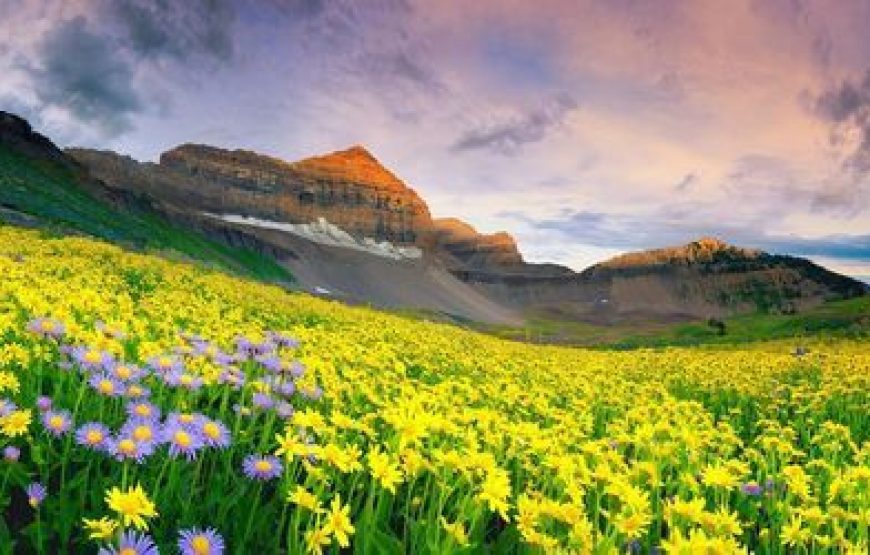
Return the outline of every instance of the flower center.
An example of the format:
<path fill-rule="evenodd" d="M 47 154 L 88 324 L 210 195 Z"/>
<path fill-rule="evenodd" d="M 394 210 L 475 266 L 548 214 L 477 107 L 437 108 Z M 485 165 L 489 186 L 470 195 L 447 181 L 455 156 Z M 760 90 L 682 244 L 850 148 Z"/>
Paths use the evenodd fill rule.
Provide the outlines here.
<path fill-rule="evenodd" d="M 191 545 L 193 552 L 197 555 L 209 555 L 211 552 L 209 539 L 202 535 L 199 535 L 194 537 L 191 541 Z"/>
<path fill-rule="evenodd" d="M 87 362 L 94 364 L 100 362 L 101 356 L 99 352 L 91 350 L 87 352 L 84 357 Z"/>
<path fill-rule="evenodd" d="M 187 432 L 183 431 L 177 431 L 174 435 L 174 441 L 180 446 L 185 448 L 191 446 L 191 437 Z"/>
<path fill-rule="evenodd" d="M 124 547 L 119 551 L 119 555 L 138 555 L 136 549 L 132 547 Z"/>
<path fill-rule="evenodd" d="M 128 379 L 133 374 L 129 367 L 123 366 L 117 367 L 115 372 L 118 377 L 122 379 Z"/>
<path fill-rule="evenodd" d="M 191 414 L 186 413 L 179 416 L 179 420 L 181 423 L 188 424 L 192 423 L 194 420 L 194 416 Z"/>
<path fill-rule="evenodd" d="M 132 454 L 136 452 L 136 445 L 134 441 L 129 439 L 122 439 L 118 444 L 118 450 L 125 454 Z"/>
<path fill-rule="evenodd" d="M 146 441 L 152 439 L 153 433 L 150 427 L 145 425 L 140 425 L 135 428 L 133 435 L 136 440 L 142 441 Z"/>
<path fill-rule="evenodd" d="M 135 407 L 134 412 L 139 416 L 151 416 L 151 412 L 152 412 L 150 407 L 146 405 L 140 404 Z"/>
<path fill-rule="evenodd" d="M 259 472 L 264 473 L 268 472 L 273 468 L 270 462 L 264 460 L 260 460 L 255 463 L 255 469 Z"/>
<path fill-rule="evenodd" d="M 109 380 L 101 380 L 99 384 L 99 390 L 103 393 L 109 394 L 114 392 L 114 384 Z"/>
<path fill-rule="evenodd" d="M 50 427 L 56 430 L 61 430 L 64 426 L 64 421 L 62 417 L 56 415 L 49 418 L 49 423 Z"/>
<path fill-rule="evenodd" d="M 209 422 L 203 426 L 203 431 L 205 435 L 212 439 L 218 439 L 220 435 L 220 432 L 217 425 L 213 423 Z"/>
<path fill-rule="evenodd" d="M 103 439 L 103 433 L 97 430 L 89 430 L 86 436 L 86 441 L 90 444 L 96 444 L 100 443 Z"/>

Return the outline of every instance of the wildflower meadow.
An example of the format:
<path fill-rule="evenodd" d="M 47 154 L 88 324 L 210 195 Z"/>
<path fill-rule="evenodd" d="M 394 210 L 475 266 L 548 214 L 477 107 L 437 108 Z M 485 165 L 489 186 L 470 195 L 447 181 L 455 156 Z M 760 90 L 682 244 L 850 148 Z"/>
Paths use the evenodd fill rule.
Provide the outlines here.
<path fill-rule="evenodd" d="M 139 254 L 84 238 L 52 238 L 38 232 L 0 228 L 0 553 L 206 554 L 321 553 L 868 553 L 870 517 L 870 343 L 849 340 L 811 341 L 806 353 L 794 354 L 788 342 L 702 348 L 615 351 L 529 345 L 306 296 L 195 265 Z"/>

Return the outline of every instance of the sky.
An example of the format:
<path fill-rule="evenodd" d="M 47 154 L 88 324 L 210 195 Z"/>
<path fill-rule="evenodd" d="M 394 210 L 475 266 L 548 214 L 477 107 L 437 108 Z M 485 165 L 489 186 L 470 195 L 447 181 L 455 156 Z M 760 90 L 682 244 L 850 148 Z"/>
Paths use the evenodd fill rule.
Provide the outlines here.
<path fill-rule="evenodd" d="M 423 196 L 435 217 L 458 216 L 484 232 L 510 231 L 528 260 L 561 263 L 579 269 L 620 252 L 685 243 L 702 236 L 715 236 L 740 246 L 808 257 L 835 270 L 870 281 L 870 32 L 870 0 L 661 0 L 654 2 L 626 0 L 237 0 L 0 0 L 0 109 L 17 112 L 59 144 L 112 149 L 142 160 L 155 160 L 161 152 L 186 141 L 249 149 L 291 160 L 362 144 Z"/>

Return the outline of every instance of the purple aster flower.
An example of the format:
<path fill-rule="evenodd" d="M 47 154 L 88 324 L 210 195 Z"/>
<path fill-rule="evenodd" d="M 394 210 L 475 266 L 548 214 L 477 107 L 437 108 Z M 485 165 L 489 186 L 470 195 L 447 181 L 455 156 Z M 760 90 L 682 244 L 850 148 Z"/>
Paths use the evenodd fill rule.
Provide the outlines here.
<path fill-rule="evenodd" d="M 180 372 L 183 368 L 183 363 L 178 357 L 170 355 L 161 355 L 150 358 L 147 362 L 147 365 L 156 372 L 160 374 L 164 374 L 175 371 Z"/>
<path fill-rule="evenodd" d="M 313 387 L 298 391 L 302 396 L 308 399 L 316 401 L 320 399 L 323 394 L 323 390 L 318 386 L 313 386 Z"/>
<path fill-rule="evenodd" d="M 763 491 L 763 487 L 754 482 L 748 482 L 741 485 L 741 490 L 744 494 L 755 497 L 761 495 Z"/>
<path fill-rule="evenodd" d="M 162 441 L 162 428 L 158 422 L 152 419 L 146 418 L 130 418 L 122 425 L 119 435 L 130 438 L 141 444 L 148 444 L 154 446 Z"/>
<path fill-rule="evenodd" d="M 49 318 L 39 317 L 32 320 L 27 324 L 26 329 L 30 332 L 45 338 L 58 339 L 64 336 L 66 332 L 65 326 L 61 321 Z"/>
<path fill-rule="evenodd" d="M 251 479 L 264 481 L 276 478 L 283 472 L 283 467 L 278 458 L 271 456 L 248 455 L 243 462 L 243 470 L 246 476 Z"/>
<path fill-rule="evenodd" d="M 108 450 L 110 454 L 120 461 L 134 460 L 137 463 L 142 463 L 145 458 L 154 453 L 154 442 L 140 442 L 128 436 L 120 435 L 110 442 Z"/>
<path fill-rule="evenodd" d="M 35 482 L 30 484 L 26 487 L 25 492 L 28 498 L 28 501 L 31 507 L 36 508 L 44 501 L 47 493 L 45 488 L 42 484 Z"/>
<path fill-rule="evenodd" d="M 277 403 L 275 408 L 276 412 L 280 417 L 285 419 L 289 418 L 294 414 L 295 410 L 293 406 L 287 401 L 282 400 Z"/>
<path fill-rule="evenodd" d="M 287 335 L 276 332 L 271 331 L 266 333 L 272 343 L 279 347 L 292 348 L 297 348 L 299 345 L 299 341 Z"/>
<path fill-rule="evenodd" d="M 74 347 L 72 354 L 73 360 L 82 368 L 86 370 L 92 371 L 101 369 L 113 363 L 114 359 L 111 353 L 88 347 Z"/>
<path fill-rule="evenodd" d="M 17 405 L 12 401 L 8 399 L 4 398 L 0 400 L 0 417 L 6 416 L 11 413 L 17 410 Z"/>
<path fill-rule="evenodd" d="M 118 397 L 124 393 L 125 386 L 107 374 L 102 373 L 98 373 L 91 376 L 89 383 L 92 388 L 100 394 L 111 397 Z"/>
<path fill-rule="evenodd" d="M 306 370 L 304 365 L 298 361 L 294 361 L 291 365 L 289 370 L 291 375 L 295 378 L 299 378 L 304 375 Z"/>
<path fill-rule="evenodd" d="M 71 417 L 69 411 L 63 410 L 58 411 L 52 410 L 48 410 L 42 414 L 42 421 L 43 425 L 48 432 L 56 437 L 60 437 L 68 433 L 72 425 Z"/>
<path fill-rule="evenodd" d="M 203 440 L 198 432 L 190 428 L 178 425 L 168 426 L 164 431 L 163 439 L 169 447 L 169 455 L 175 458 L 183 456 L 192 461 L 196 456 L 197 452 L 204 446 Z"/>
<path fill-rule="evenodd" d="M 191 431 L 195 431 L 201 418 L 207 418 L 203 415 L 198 413 L 186 413 L 172 412 L 167 415 L 165 421 L 165 426 L 166 428 L 179 426 Z"/>
<path fill-rule="evenodd" d="M 295 382 L 289 380 L 280 383 L 276 388 L 279 394 L 285 397 L 291 397 L 296 391 L 296 386 Z"/>
<path fill-rule="evenodd" d="M 160 409 L 150 402 L 143 400 L 138 400 L 127 403 L 125 410 L 130 418 L 144 419 L 154 421 L 159 420 L 161 413 Z"/>
<path fill-rule="evenodd" d="M 228 367 L 219 374 L 218 379 L 217 378 L 218 383 L 229 385 L 235 389 L 239 389 L 245 384 L 245 374 L 239 369 L 232 367 Z"/>
<path fill-rule="evenodd" d="M 14 446 L 6 446 L 3 451 L 3 455 L 5 460 L 9 462 L 15 462 L 19 460 L 20 456 L 20 449 Z"/>
<path fill-rule="evenodd" d="M 190 373 L 179 371 L 173 371 L 163 375 L 164 383 L 171 387 L 183 387 L 190 390 L 196 390 L 200 388 L 203 382 L 201 378 Z"/>
<path fill-rule="evenodd" d="M 127 385 L 124 394 L 124 396 L 131 399 L 141 399 L 149 397 L 151 395 L 151 391 L 146 387 L 140 384 L 136 383 L 131 383 Z"/>
<path fill-rule="evenodd" d="M 222 537 L 215 529 L 211 528 L 201 529 L 195 528 L 185 530 L 181 530 L 179 534 L 178 547 L 183 555 L 222 555 L 224 551 L 224 541 Z"/>
<path fill-rule="evenodd" d="M 75 439 L 78 444 L 98 451 L 107 450 L 111 437 L 110 431 L 104 424 L 97 422 L 90 422 L 81 426 L 75 433 Z"/>
<path fill-rule="evenodd" d="M 53 403 L 51 398 L 47 396 L 39 396 L 36 401 L 36 405 L 39 411 L 44 412 L 50 410 L 52 407 L 52 403 Z"/>
<path fill-rule="evenodd" d="M 271 372 L 276 373 L 281 372 L 283 363 L 280 358 L 274 355 L 268 356 L 262 356 L 257 358 L 257 361 L 267 370 Z"/>
<path fill-rule="evenodd" d="M 138 381 L 144 376 L 145 371 L 137 366 L 121 362 L 114 362 L 105 369 L 106 373 L 119 381 L 124 382 Z"/>
<path fill-rule="evenodd" d="M 260 409 L 269 409 L 273 407 L 275 400 L 270 396 L 264 393 L 258 392 L 252 396 L 252 402 L 254 406 Z"/>
<path fill-rule="evenodd" d="M 130 530 L 122 533 L 120 539 L 118 548 L 112 547 L 104 548 L 100 548 L 98 555 L 159 555 L 158 549 L 151 537 L 145 534 Z"/>
<path fill-rule="evenodd" d="M 215 363 L 221 365 L 227 365 L 231 364 L 236 361 L 233 356 L 223 352 L 217 352 L 212 358 Z"/>
<path fill-rule="evenodd" d="M 219 421 L 210 419 L 203 416 L 198 423 L 198 431 L 205 445 L 209 447 L 213 447 L 221 449 L 229 446 L 231 442 L 230 433 L 227 427 Z"/>

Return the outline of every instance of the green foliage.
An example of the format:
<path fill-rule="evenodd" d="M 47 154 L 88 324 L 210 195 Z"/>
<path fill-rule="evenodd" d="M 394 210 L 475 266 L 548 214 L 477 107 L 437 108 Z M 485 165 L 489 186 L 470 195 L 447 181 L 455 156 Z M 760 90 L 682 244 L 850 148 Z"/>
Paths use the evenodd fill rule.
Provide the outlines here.
<path fill-rule="evenodd" d="M 274 260 L 248 249 L 230 247 L 211 240 L 200 234 L 173 225 L 157 214 L 145 208 L 130 206 L 118 209 L 93 196 L 79 184 L 79 177 L 71 170 L 47 161 L 31 159 L 0 145 L 0 209 L 10 210 L 36 219 L 47 235 L 54 236 L 72 233 L 81 233 L 104 239 L 137 250 L 162 254 L 170 258 L 190 259 L 227 271 L 265 281 L 278 282 L 292 282 L 292 276 Z"/>

